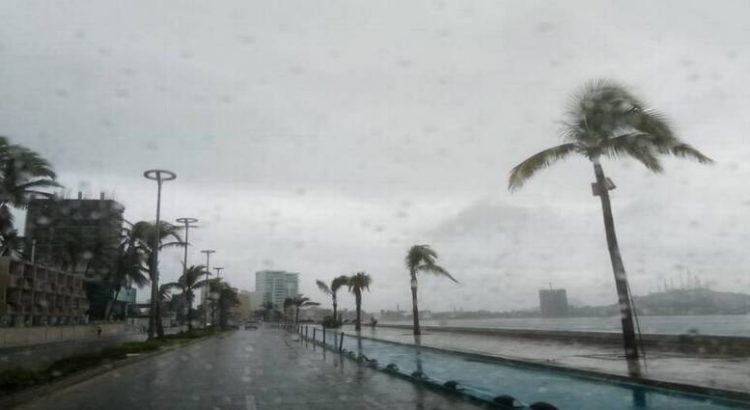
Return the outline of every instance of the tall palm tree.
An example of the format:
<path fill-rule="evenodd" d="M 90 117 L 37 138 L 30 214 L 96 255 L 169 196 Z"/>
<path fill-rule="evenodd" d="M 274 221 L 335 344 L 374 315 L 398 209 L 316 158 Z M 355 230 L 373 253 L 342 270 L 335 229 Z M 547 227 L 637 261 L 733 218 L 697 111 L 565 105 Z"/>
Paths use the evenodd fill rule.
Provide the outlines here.
<path fill-rule="evenodd" d="M 141 221 L 134 224 L 131 229 L 131 234 L 137 243 L 140 250 L 146 257 L 152 289 L 151 290 L 151 304 L 152 308 L 149 320 L 148 340 L 154 339 L 154 330 L 159 338 L 162 339 L 164 335 L 160 311 L 160 303 L 158 303 L 159 284 L 158 277 L 158 266 L 155 266 L 153 249 L 157 249 L 161 250 L 168 247 L 185 246 L 179 235 L 180 227 L 176 226 L 164 221 L 160 221 L 159 230 L 159 238 L 156 238 L 156 224 L 145 221 Z"/>
<path fill-rule="evenodd" d="M 299 317 L 300 309 L 304 307 L 315 306 L 321 305 L 320 303 L 314 302 L 309 299 L 302 294 L 299 294 L 292 298 L 286 298 L 284 301 L 284 309 L 292 307 L 294 308 L 295 318 L 295 324 L 299 323 Z"/>
<path fill-rule="evenodd" d="M 319 289 L 325 294 L 331 296 L 332 300 L 333 310 L 333 322 L 338 324 L 337 309 L 337 292 L 341 287 L 346 285 L 348 281 L 348 276 L 342 275 L 333 279 L 329 287 L 325 282 L 316 279 L 316 283 Z"/>
<path fill-rule="evenodd" d="M 193 265 L 184 270 L 184 274 L 180 276 L 177 281 L 163 284 L 169 288 L 175 288 L 180 290 L 187 303 L 188 307 L 187 313 L 188 331 L 192 331 L 192 306 L 195 296 L 195 290 L 203 287 L 208 284 L 208 273 L 204 265 Z"/>
<path fill-rule="evenodd" d="M 356 311 L 355 331 L 361 331 L 361 314 L 362 292 L 365 290 L 369 290 L 372 280 L 370 276 L 364 272 L 358 272 L 348 278 L 347 285 L 350 292 L 354 293 L 355 297 Z"/>
<path fill-rule="evenodd" d="M 536 153 L 512 169 L 509 179 L 509 190 L 515 190 L 538 171 L 572 154 L 582 155 L 592 162 L 596 181 L 592 186 L 595 196 L 599 196 L 602 206 L 605 231 L 621 313 L 624 346 L 630 375 L 640 376 L 639 351 L 636 337 L 632 301 L 625 269 L 617 241 L 609 194 L 614 185 L 605 175 L 601 163 L 601 157 L 615 158 L 629 157 L 641 162 L 646 168 L 656 173 L 663 171 L 659 156 L 669 155 L 696 160 L 700 163 L 709 164 L 712 160 L 690 145 L 683 142 L 675 136 L 667 120 L 633 95 L 627 88 L 610 81 L 596 81 L 587 85 L 574 99 L 562 132 L 563 144 Z"/>
<path fill-rule="evenodd" d="M 410 274 L 413 311 L 413 335 L 420 335 L 421 331 L 419 321 L 419 316 L 417 292 L 417 273 L 421 272 L 428 273 L 440 276 L 444 276 L 457 283 L 459 282 L 442 267 L 436 264 L 438 257 L 437 253 L 428 245 L 413 245 L 408 252 L 405 261 Z"/>

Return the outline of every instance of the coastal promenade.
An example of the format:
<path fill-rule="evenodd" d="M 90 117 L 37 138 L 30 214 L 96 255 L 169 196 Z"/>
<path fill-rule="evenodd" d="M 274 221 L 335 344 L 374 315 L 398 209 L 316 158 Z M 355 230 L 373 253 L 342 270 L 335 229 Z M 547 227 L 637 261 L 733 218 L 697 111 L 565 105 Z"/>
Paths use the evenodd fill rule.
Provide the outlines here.
<path fill-rule="evenodd" d="M 620 343 L 583 343 L 570 339 L 519 336 L 507 331 L 503 333 L 460 332 L 426 326 L 422 328 L 421 345 L 431 347 L 544 364 L 554 365 L 622 376 L 628 375 Z M 661 349 L 652 351 L 646 350 L 647 364 L 643 376 L 649 379 L 745 393 L 750 392 L 750 356 L 734 356 L 694 352 L 686 353 Z M 379 325 L 375 328 L 363 327 L 361 336 L 409 344 L 414 343 L 410 325 Z M 344 327 L 344 332 L 353 333 L 352 327 Z"/>
<path fill-rule="evenodd" d="M 416 409 L 461 410 L 477 409 L 475 405 L 452 396 L 437 393 L 424 387 L 363 366 L 356 362 L 308 344 L 299 343 L 298 336 L 283 330 L 265 327 L 257 330 L 248 331 L 242 330 L 187 346 L 129 366 L 116 369 L 18 408 L 30 410 L 81 410 L 106 408 L 110 410 L 155 409 L 168 409 L 317 410 L 381 409 L 386 410 Z"/>

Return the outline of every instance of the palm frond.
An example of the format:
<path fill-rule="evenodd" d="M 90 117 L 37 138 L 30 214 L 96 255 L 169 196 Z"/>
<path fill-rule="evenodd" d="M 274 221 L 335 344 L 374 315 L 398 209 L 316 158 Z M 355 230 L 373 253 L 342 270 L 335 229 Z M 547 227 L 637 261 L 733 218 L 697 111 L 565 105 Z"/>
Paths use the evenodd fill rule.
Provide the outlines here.
<path fill-rule="evenodd" d="M 337 277 L 332 280 L 331 284 L 330 289 L 332 293 L 336 293 L 342 286 L 346 286 L 347 283 L 349 279 L 346 275 L 341 275 Z"/>
<path fill-rule="evenodd" d="M 426 264 L 418 267 L 418 271 L 422 272 L 434 274 L 438 276 L 444 276 L 448 278 L 456 283 L 459 283 L 449 272 L 442 267 L 438 265 L 432 264 Z"/>
<path fill-rule="evenodd" d="M 715 161 L 705 155 L 695 148 L 688 144 L 684 143 L 678 143 L 671 147 L 670 150 L 671 154 L 682 158 L 693 159 L 697 161 L 702 164 L 711 164 Z"/>
<path fill-rule="evenodd" d="M 322 292 L 327 295 L 330 295 L 332 292 L 328 285 L 324 282 L 320 280 L 316 280 L 316 284 L 321 292 Z"/>
<path fill-rule="evenodd" d="M 526 181 L 538 171 L 547 167 L 558 161 L 563 159 L 571 154 L 576 152 L 578 146 L 574 143 L 566 143 L 542 151 L 533 155 L 514 167 L 511 171 L 509 179 L 508 189 L 513 191 L 520 188 Z"/>
<path fill-rule="evenodd" d="M 636 133 L 624 135 L 609 139 L 604 142 L 599 146 L 600 152 L 610 157 L 616 157 L 629 156 L 639 161 L 650 170 L 656 173 L 660 173 L 663 169 L 659 160 L 656 154 L 658 150 L 654 144 L 654 138 L 651 134 Z"/>

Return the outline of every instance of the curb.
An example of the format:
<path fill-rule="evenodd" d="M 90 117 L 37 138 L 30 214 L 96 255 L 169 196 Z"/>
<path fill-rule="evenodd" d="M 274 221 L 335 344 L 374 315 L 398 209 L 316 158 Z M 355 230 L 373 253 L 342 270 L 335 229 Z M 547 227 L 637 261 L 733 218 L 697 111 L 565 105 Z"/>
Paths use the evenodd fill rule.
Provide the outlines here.
<path fill-rule="evenodd" d="M 164 348 L 156 351 L 108 363 L 67 376 L 59 380 L 22 390 L 16 393 L 0 398 L 0 409 L 10 409 L 72 386 L 94 378 L 114 370 L 126 367 L 178 349 L 209 340 L 214 337 L 219 337 L 224 336 L 224 333 L 215 335 L 211 335 Z"/>

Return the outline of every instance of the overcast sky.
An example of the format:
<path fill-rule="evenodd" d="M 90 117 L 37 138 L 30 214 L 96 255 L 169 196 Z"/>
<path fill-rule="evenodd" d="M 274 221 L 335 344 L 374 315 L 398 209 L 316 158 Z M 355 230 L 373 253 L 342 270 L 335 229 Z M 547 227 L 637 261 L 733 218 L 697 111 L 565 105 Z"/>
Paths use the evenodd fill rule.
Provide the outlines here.
<path fill-rule="evenodd" d="M 203 261 L 198 249 L 216 248 L 212 266 L 220 265 L 232 285 L 252 290 L 255 270 L 270 268 L 300 272 L 302 292 L 325 303 L 313 281 L 364 270 L 374 278 L 371 292 L 363 297 L 366 311 L 410 306 L 409 279 L 402 262 L 409 245 L 428 242 L 440 253 L 440 261 L 461 283 L 421 277 L 421 308 L 436 310 L 456 308 L 502 310 L 537 306 L 537 289 L 550 286 L 567 288 L 569 297 L 593 304 L 616 301 L 598 198 L 591 196 L 592 164 L 575 157 L 539 174 L 516 194 L 506 191 L 509 168 L 537 151 L 559 143 L 559 123 L 572 94 L 586 81 L 604 76 L 628 85 L 672 120 L 680 137 L 716 160 L 713 166 L 668 159 L 664 175 L 653 175 L 632 160 L 604 161 L 604 169 L 617 185 L 613 198 L 618 235 L 634 293 L 645 294 L 689 271 L 719 290 L 750 292 L 748 240 L 750 129 L 750 82 L 743 80 L 750 71 L 750 4 L 746 1 L 574 1 L 202 1 L 53 1 L 3 0 L 0 11 L 0 133 L 41 153 L 52 162 L 71 198 L 79 190 L 93 198 L 102 190 L 124 204 L 128 220 L 154 219 L 156 184 L 141 177 L 145 168 L 167 168 L 179 176 L 164 186 L 162 215 L 169 220 L 185 216 L 201 218 L 201 228 L 191 233 L 191 263 Z M 170 281 L 178 276 L 180 251 L 162 255 L 162 277 Z M 352 297 L 342 297 L 345 308 L 353 306 Z"/>

